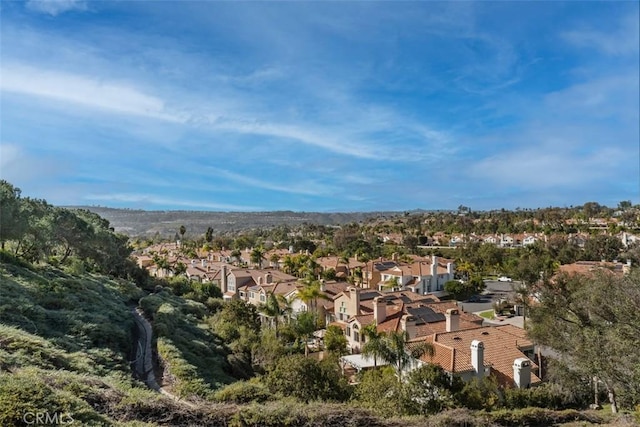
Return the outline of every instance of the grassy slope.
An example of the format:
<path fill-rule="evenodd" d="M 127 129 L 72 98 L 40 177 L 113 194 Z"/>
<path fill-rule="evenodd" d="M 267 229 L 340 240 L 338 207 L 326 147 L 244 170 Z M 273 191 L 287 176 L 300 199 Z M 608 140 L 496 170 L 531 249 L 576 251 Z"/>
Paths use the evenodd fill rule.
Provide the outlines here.
<path fill-rule="evenodd" d="M 145 297 L 140 301 L 147 317 L 152 321 L 154 336 L 157 341 L 157 348 L 161 359 L 167 363 L 165 375 L 169 375 L 173 384 L 173 392 L 177 395 L 183 397 L 197 396 L 201 398 L 210 398 L 214 391 L 224 385 L 236 380 L 228 374 L 229 367 L 226 358 L 227 352 L 219 337 L 215 335 L 205 323 L 206 309 L 204 304 L 174 296 L 165 290 Z"/>
<path fill-rule="evenodd" d="M 128 304 L 142 296 L 140 290 L 130 283 L 89 275 L 73 276 L 53 267 L 36 268 L 0 263 L 0 425 L 20 425 L 24 412 L 70 413 L 78 423 L 89 425 L 112 425 L 117 421 L 140 419 L 130 407 L 159 405 L 162 399 L 131 379 L 128 357 L 132 342 L 133 321 Z"/>
<path fill-rule="evenodd" d="M 183 406 L 147 389 L 131 378 L 128 360 L 133 324 L 129 305 L 143 295 L 133 284 L 90 275 L 73 276 L 54 268 L 33 268 L 0 263 L 0 426 L 21 425 L 24 412 L 45 412 L 71 415 L 77 425 L 115 425 L 138 426 L 163 425 L 244 425 L 339 426 L 343 425 L 400 426 L 431 426 L 549 425 L 578 419 L 601 422 L 602 417 L 574 412 L 563 414 L 542 410 L 505 412 L 492 415 L 460 410 L 445 412 L 429 419 L 419 418 L 384 420 L 365 410 L 346 405 L 316 403 L 307 405 L 286 401 L 244 406 L 203 404 L 194 409 Z M 172 374 L 178 376 L 181 369 L 193 376 L 194 382 L 182 382 L 186 395 L 202 386 L 210 390 L 232 379 L 224 374 L 224 358 L 205 343 L 221 344 L 202 327 L 203 307 L 162 292 L 144 298 L 145 309 L 151 314 L 160 337 L 159 348 L 172 364 Z M 543 420 L 537 425 L 532 419 Z M 624 422 L 612 425 L 631 425 Z"/>

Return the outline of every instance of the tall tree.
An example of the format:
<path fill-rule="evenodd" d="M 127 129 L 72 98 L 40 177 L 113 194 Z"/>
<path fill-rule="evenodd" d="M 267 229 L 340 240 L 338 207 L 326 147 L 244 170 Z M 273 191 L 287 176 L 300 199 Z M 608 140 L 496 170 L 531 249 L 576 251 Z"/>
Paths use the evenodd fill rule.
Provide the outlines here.
<path fill-rule="evenodd" d="M 262 268 L 262 262 L 264 259 L 265 250 L 261 247 L 257 247 L 252 250 L 252 251 L 250 255 L 251 262 L 258 266 L 258 270 Z"/>
<path fill-rule="evenodd" d="M 265 303 L 259 305 L 258 310 L 268 318 L 273 320 L 273 324 L 275 329 L 276 337 L 278 336 L 278 327 L 279 319 L 282 314 L 282 309 L 275 293 L 273 292 L 269 292 Z"/>
<path fill-rule="evenodd" d="M 631 408 L 640 403 L 640 369 L 638 364 L 640 341 L 640 276 L 637 270 L 625 276 L 617 276 L 606 270 L 588 276 L 560 274 L 551 281 L 544 281 L 537 288 L 539 303 L 530 308 L 529 336 L 538 343 L 549 347 L 561 355 L 561 361 L 572 371 L 586 378 L 597 377 L 607 391 L 613 412 L 617 412 L 619 405 Z"/>
<path fill-rule="evenodd" d="M 385 344 L 383 340 L 385 333 L 377 331 L 377 325 L 374 323 L 364 327 L 362 332 L 365 338 L 365 342 L 361 350 L 363 355 L 373 357 L 374 363 L 374 369 L 377 368 L 378 359 L 382 357 L 385 350 L 384 348 Z"/>
<path fill-rule="evenodd" d="M 317 280 L 309 278 L 304 281 L 304 286 L 298 290 L 298 294 L 301 300 L 309 307 L 309 311 L 313 313 L 316 317 L 318 314 L 318 299 L 324 299 L 328 300 L 329 298 L 325 293 L 321 291 L 321 283 Z"/>
<path fill-rule="evenodd" d="M 0 180 L 0 241 L 1 249 L 4 250 L 5 246 L 5 241 L 10 240 L 19 240 L 25 230 L 26 226 L 24 219 L 20 214 L 21 206 L 20 200 L 21 190 L 4 180 Z"/>
<path fill-rule="evenodd" d="M 395 369 L 399 381 L 402 381 L 402 375 L 413 359 L 417 359 L 424 355 L 434 355 L 434 350 L 433 345 L 427 342 L 420 342 L 412 343 L 408 347 L 409 334 L 405 331 L 393 331 L 387 334 L 383 339 L 383 345 L 381 355 L 383 359 L 389 362 Z"/>
<path fill-rule="evenodd" d="M 327 327 L 324 337 L 324 341 L 325 349 L 330 353 L 335 355 L 339 357 L 345 355 L 347 352 L 347 340 L 341 328 L 335 325 L 331 325 Z"/>

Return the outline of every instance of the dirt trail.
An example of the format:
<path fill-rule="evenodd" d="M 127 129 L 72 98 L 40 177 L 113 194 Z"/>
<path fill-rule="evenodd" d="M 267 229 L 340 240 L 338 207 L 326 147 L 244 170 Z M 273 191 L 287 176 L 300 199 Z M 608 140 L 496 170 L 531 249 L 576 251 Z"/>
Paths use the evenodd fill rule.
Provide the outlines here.
<path fill-rule="evenodd" d="M 138 378 L 142 379 L 148 387 L 166 396 L 191 408 L 195 408 L 195 405 L 187 401 L 180 399 L 179 397 L 164 389 L 157 383 L 154 372 L 152 345 L 152 328 L 149 322 L 144 318 L 142 310 L 138 307 L 132 309 L 132 313 L 138 330 L 138 334 L 136 354 L 136 358 L 132 363 Z"/>

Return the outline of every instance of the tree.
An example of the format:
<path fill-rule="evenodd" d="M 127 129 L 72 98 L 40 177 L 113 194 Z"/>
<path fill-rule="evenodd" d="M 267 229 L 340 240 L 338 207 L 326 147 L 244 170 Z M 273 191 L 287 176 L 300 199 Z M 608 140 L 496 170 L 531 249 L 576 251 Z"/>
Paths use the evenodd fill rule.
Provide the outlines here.
<path fill-rule="evenodd" d="M 390 365 L 394 366 L 399 381 L 401 381 L 404 372 L 413 359 L 417 359 L 424 355 L 428 355 L 433 356 L 434 352 L 433 345 L 427 342 L 413 343 L 409 346 L 407 346 L 409 338 L 407 331 L 392 331 L 385 336 L 382 341 L 383 345 L 381 355 L 384 360 L 388 361 Z"/>
<path fill-rule="evenodd" d="M 549 347 L 560 354 L 568 369 L 586 378 L 597 377 L 608 395 L 614 413 L 619 406 L 632 407 L 640 403 L 640 370 L 637 363 L 640 337 L 640 274 L 636 269 L 626 276 L 619 276 L 607 271 L 596 272 L 588 276 L 560 274 L 551 281 L 545 281 L 539 284 L 537 291 L 539 303 L 530 308 L 529 336 L 538 343 Z"/>
<path fill-rule="evenodd" d="M 269 259 L 273 266 L 274 266 L 278 269 L 279 269 L 279 265 L 280 257 L 277 253 L 273 253 L 270 257 Z"/>
<path fill-rule="evenodd" d="M 305 352 L 305 356 L 308 356 L 309 352 L 308 342 L 313 333 L 316 329 L 316 318 L 314 314 L 310 312 L 302 312 L 296 317 L 296 321 L 294 325 L 294 329 L 296 333 L 304 342 Z"/>
<path fill-rule="evenodd" d="M 374 363 L 374 369 L 377 368 L 377 363 L 379 358 L 382 358 L 384 351 L 384 344 L 383 339 L 385 335 L 384 332 L 379 332 L 375 323 L 367 325 L 363 328 L 362 332 L 365 338 L 365 342 L 361 350 L 363 355 L 367 357 L 373 357 Z"/>
<path fill-rule="evenodd" d="M 313 312 L 315 317 L 318 313 L 317 303 L 318 299 L 324 299 L 328 300 L 330 299 L 325 293 L 321 291 L 321 284 L 319 281 L 312 279 L 307 279 L 305 282 L 304 287 L 298 290 L 298 294 L 301 300 L 306 303 L 309 308 L 309 311 Z"/>
<path fill-rule="evenodd" d="M 212 227 L 208 227 L 205 233 L 205 241 L 209 243 L 211 243 L 213 240 L 213 233 L 214 231 Z M 186 233 L 186 228 L 185 231 Z"/>
<path fill-rule="evenodd" d="M 252 250 L 250 257 L 251 261 L 251 262 L 258 266 L 258 270 L 262 268 L 262 262 L 264 259 L 265 250 L 261 247 L 257 247 Z"/>
<path fill-rule="evenodd" d="M 273 320 L 276 336 L 278 336 L 278 321 L 280 316 L 282 312 L 278 299 L 275 293 L 269 291 L 266 302 L 258 307 L 258 311 L 259 311 L 269 318 Z"/>
<path fill-rule="evenodd" d="M 618 258 L 623 247 L 621 240 L 614 236 L 601 234 L 590 238 L 585 242 L 584 248 L 583 259 L 586 260 L 599 261 L 601 260 L 612 261 Z"/>
<path fill-rule="evenodd" d="M 402 392 L 402 384 L 399 384 L 392 367 L 387 366 L 379 369 L 368 370 L 364 370 L 359 373 L 359 380 L 354 391 L 354 399 L 360 405 L 371 410 L 384 417 L 393 417 L 401 414 L 407 400 Z"/>
<path fill-rule="evenodd" d="M 1 249 L 4 250 L 6 240 L 19 240 L 24 232 L 26 227 L 26 218 L 20 215 L 21 205 L 20 195 L 22 191 L 5 180 L 0 180 L 0 241 Z"/>
<path fill-rule="evenodd" d="M 271 370 L 264 377 L 265 383 L 273 393 L 278 393 L 285 396 L 290 396 L 304 402 L 317 400 L 334 401 L 345 401 L 350 395 L 350 388 L 338 369 L 337 365 L 328 361 L 317 361 L 312 358 L 303 357 L 298 354 L 281 358 Z"/>
<path fill-rule="evenodd" d="M 331 325 L 327 327 L 324 338 L 324 345 L 326 350 L 335 355 L 339 357 L 340 356 L 347 354 L 347 340 L 341 328 L 335 325 Z"/>
<path fill-rule="evenodd" d="M 448 408 L 452 408 L 456 406 L 456 395 L 463 389 L 463 382 L 457 375 L 449 376 L 440 366 L 433 364 L 426 364 L 412 371 L 409 375 L 407 383 L 407 395 L 411 397 L 411 401 L 415 408 L 415 412 L 425 415 L 437 413 Z"/>
<path fill-rule="evenodd" d="M 184 236 L 186 232 L 186 227 L 183 225 L 182 224 L 179 228 L 179 232 L 181 237 L 181 241 L 185 240 L 184 239 Z"/>

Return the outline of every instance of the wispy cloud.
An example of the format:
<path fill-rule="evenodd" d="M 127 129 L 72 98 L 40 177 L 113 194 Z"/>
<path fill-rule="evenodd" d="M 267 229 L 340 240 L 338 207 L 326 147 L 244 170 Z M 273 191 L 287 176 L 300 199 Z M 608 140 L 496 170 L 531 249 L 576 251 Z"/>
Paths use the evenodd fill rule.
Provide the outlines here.
<path fill-rule="evenodd" d="M 603 31 L 598 28 L 584 28 L 567 31 L 562 34 L 563 39 L 567 42 L 578 47 L 588 49 L 595 49 L 607 55 L 618 55 L 637 54 L 640 49 L 640 23 L 636 12 L 628 14 L 617 21 L 613 21 L 618 25 L 610 31 Z"/>
<path fill-rule="evenodd" d="M 152 207 L 154 206 L 159 207 L 165 206 L 182 207 L 193 209 L 220 210 L 243 211 L 258 211 L 264 209 L 260 207 L 221 203 L 205 202 L 198 200 L 186 200 L 182 198 L 168 198 L 145 194 L 125 193 L 110 193 L 106 194 L 89 194 L 83 198 L 90 202 L 99 202 L 120 203 L 133 204 L 137 206 Z"/>
<path fill-rule="evenodd" d="M 317 196 L 320 195 L 335 194 L 337 188 L 325 185 L 312 180 L 304 180 L 296 182 L 292 182 L 287 184 L 280 184 L 269 182 L 266 178 L 260 179 L 253 178 L 248 174 L 240 174 L 221 169 L 211 168 L 207 168 L 207 171 L 213 174 L 235 182 L 253 187 L 275 191 L 288 193 Z"/>
<path fill-rule="evenodd" d="M 80 11 L 87 10 L 87 3 L 83 0 L 30 0 L 26 2 L 26 7 L 32 11 L 44 13 L 48 14 L 52 16 L 56 16 L 62 13 L 75 10 Z"/>
<path fill-rule="evenodd" d="M 177 122 L 181 121 L 176 117 L 166 113 L 164 109 L 164 103 L 161 99 L 144 93 L 130 85 L 102 80 L 74 74 L 40 69 L 31 66 L 3 64 L 0 85 L 2 91 L 38 97 L 48 98 L 87 107 L 102 109 L 117 113 L 129 114 Z"/>

